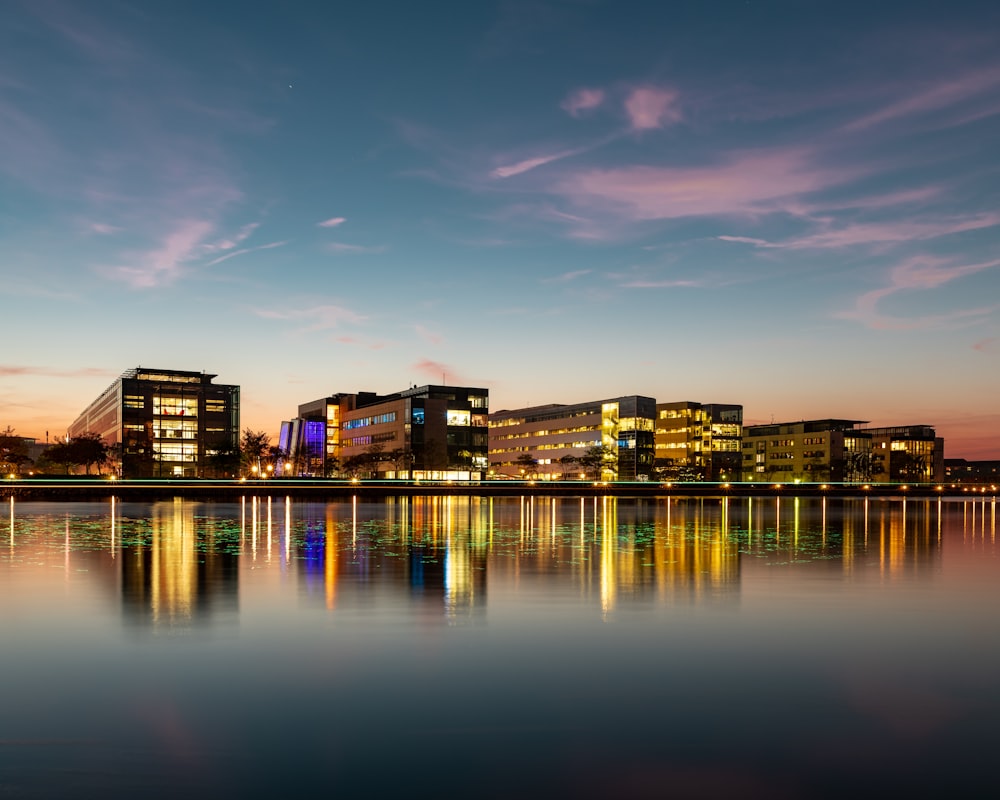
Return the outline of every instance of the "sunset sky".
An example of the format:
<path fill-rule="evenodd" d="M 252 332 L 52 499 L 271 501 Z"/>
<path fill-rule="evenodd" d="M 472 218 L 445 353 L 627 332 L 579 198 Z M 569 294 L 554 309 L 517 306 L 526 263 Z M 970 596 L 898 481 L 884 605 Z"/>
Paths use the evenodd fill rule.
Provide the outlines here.
<path fill-rule="evenodd" d="M 5 322 L 0 350 L 0 425 L 37 438 L 58 434 L 121 372 L 134 366 L 203 370 L 242 386 L 242 425 L 275 433 L 299 404 L 335 392 L 391 392 L 424 382 L 488 386 L 493 410 L 641 393 L 665 401 L 743 403 L 748 423 L 830 417 L 937 426 L 949 457 L 1000 458 L 1000 4 L 981 2 L 432 2 L 67 2 L 0 0 L 0 294 Z"/>

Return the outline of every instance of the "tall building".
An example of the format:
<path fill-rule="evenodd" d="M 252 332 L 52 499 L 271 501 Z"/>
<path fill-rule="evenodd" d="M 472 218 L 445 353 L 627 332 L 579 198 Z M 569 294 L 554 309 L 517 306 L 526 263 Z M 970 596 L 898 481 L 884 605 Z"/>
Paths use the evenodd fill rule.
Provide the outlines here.
<path fill-rule="evenodd" d="M 89 432 L 97 433 L 109 444 L 120 475 L 126 478 L 175 477 L 225 477 L 221 456 L 237 451 L 239 436 L 239 386 L 211 383 L 218 376 L 201 372 L 138 368 L 126 371 L 89 405 L 69 427 L 67 433 L 70 438 Z"/>
<path fill-rule="evenodd" d="M 687 401 L 657 404 L 655 426 L 655 467 L 665 478 L 716 481 L 736 481 L 740 479 L 742 464 L 742 430 L 743 406 L 731 404 L 704 404 Z"/>
<path fill-rule="evenodd" d="M 554 404 L 496 412 L 490 416 L 489 441 L 490 470 L 499 475 L 511 477 L 527 477 L 528 472 L 542 479 L 577 478 L 588 471 L 579 462 L 594 447 L 604 447 L 611 456 L 602 473 L 603 479 L 635 480 L 648 475 L 653 468 L 655 401 L 652 397 L 623 396 L 615 398 L 568 405 Z"/>
<path fill-rule="evenodd" d="M 488 390 L 484 388 L 426 385 L 387 395 L 368 392 L 336 394 L 300 405 L 296 419 L 282 423 L 279 446 L 287 452 L 295 470 L 298 474 L 319 475 L 360 472 L 390 478 L 439 479 L 477 479 L 484 476 L 488 465 Z"/>
<path fill-rule="evenodd" d="M 934 428 L 925 425 L 870 428 L 859 428 L 863 421 L 827 419 L 744 427 L 743 436 L 743 481 L 866 482 L 940 482 L 944 477 L 943 439 L 936 436 Z"/>

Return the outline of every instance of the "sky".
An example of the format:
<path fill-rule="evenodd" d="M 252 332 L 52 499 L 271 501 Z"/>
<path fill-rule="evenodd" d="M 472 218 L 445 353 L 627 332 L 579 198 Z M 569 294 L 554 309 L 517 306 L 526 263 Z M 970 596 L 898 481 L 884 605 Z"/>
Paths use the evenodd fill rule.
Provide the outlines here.
<path fill-rule="evenodd" d="M 1000 4 L 983 2 L 601 2 L 597 0 L 437 2 L 149 2 L 0 0 L 0 297 L 4 323 L 0 357 L 0 425 L 37 438 L 63 433 L 79 412 L 122 372 L 135 367 L 203 370 L 242 387 L 242 426 L 272 433 L 304 403 L 336 392 L 392 392 L 431 382 L 488 387 L 492 410 L 638 394 L 664 401 L 742 403 L 747 423 L 836 417 L 887 425 L 930 424 L 946 439 L 945 457 L 1000 458 Z"/>

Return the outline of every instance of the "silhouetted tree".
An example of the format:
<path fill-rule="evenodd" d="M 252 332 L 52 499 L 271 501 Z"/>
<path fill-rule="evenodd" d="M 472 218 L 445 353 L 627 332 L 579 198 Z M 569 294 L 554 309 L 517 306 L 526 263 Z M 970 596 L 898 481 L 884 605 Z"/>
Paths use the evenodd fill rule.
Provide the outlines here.
<path fill-rule="evenodd" d="M 17 436 L 13 428 L 9 426 L 4 431 L 0 432 L 0 471 L 4 474 L 17 474 L 21 472 L 26 464 L 32 462 L 27 453 L 27 446 L 22 438 Z"/>
<path fill-rule="evenodd" d="M 609 471 L 616 477 L 618 465 L 617 452 L 613 447 L 605 445 L 597 445 L 588 449 L 578 460 L 581 466 L 585 469 L 593 472 L 595 480 L 600 480 L 605 471 Z"/>

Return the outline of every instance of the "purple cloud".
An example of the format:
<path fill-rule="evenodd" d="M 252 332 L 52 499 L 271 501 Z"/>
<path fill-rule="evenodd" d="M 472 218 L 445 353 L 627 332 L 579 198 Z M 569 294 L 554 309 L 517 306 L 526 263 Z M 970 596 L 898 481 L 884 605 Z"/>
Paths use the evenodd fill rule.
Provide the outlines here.
<path fill-rule="evenodd" d="M 605 93 L 602 89 L 581 88 L 571 93 L 559 106 L 569 113 L 573 117 L 580 117 L 584 112 L 592 110 L 602 105 L 605 98 Z"/>
<path fill-rule="evenodd" d="M 285 240 L 269 243 L 249 248 L 245 248 L 232 252 L 226 254 L 208 262 L 205 266 L 213 266 L 229 259 L 244 255 L 245 254 L 257 251 L 271 249 L 286 245 L 289 241 Z"/>
<path fill-rule="evenodd" d="M 640 87 L 632 90 L 626 99 L 624 105 L 633 130 L 644 130 L 659 129 L 680 121 L 681 117 L 680 111 L 676 106 L 678 95 L 677 91 L 652 87 Z"/>
<path fill-rule="evenodd" d="M 507 178 L 527 172 L 540 166 L 584 152 L 584 149 L 571 149 L 527 159 L 510 165 L 498 167 L 491 171 L 490 176 L 496 178 Z"/>
<path fill-rule="evenodd" d="M 163 239 L 161 246 L 149 251 L 133 254 L 126 265 L 116 266 L 103 270 L 109 276 L 123 280 L 134 288 L 151 288 L 171 283 L 179 277 L 185 265 L 203 252 L 203 240 L 215 229 L 211 223 L 197 220 L 189 220 L 181 223 Z"/>
<path fill-rule="evenodd" d="M 329 228 L 336 227 L 346 222 L 346 218 L 342 217 L 334 217 L 318 223 L 316 224 L 320 227 Z"/>

